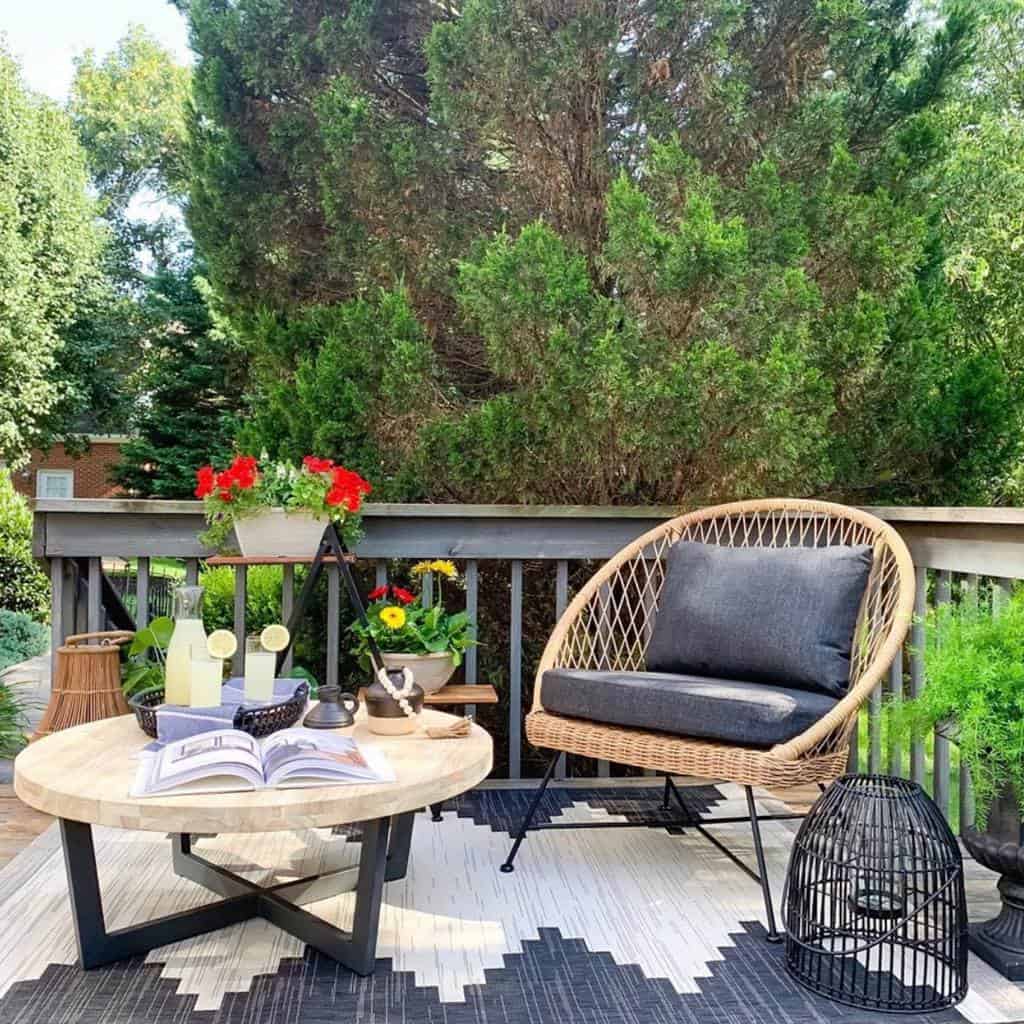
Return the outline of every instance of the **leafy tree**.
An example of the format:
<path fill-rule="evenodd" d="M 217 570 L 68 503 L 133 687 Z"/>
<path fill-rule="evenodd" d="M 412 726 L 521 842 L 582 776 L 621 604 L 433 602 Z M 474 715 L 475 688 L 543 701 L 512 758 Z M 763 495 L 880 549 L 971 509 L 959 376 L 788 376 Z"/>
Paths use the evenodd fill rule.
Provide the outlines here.
<path fill-rule="evenodd" d="M 122 446 L 122 459 L 115 472 L 116 480 L 133 493 L 145 497 L 183 498 L 193 496 L 195 468 L 203 463 L 225 461 L 231 450 L 230 439 L 237 425 L 236 412 L 241 403 L 247 362 L 230 335 L 218 328 L 207 303 L 205 283 L 187 251 L 180 260 L 159 267 L 149 280 L 139 308 L 147 323 L 145 355 L 135 381 L 141 398 L 129 421 L 135 436 Z"/>
<path fill-rule="evenodd" d="M 227 453 L 247 364 L 228 334 L 214 322 L 202 276 L 180 218 L 190 73 L 162 46 L 137 25 L 102 59 L 90 50 L 78 59 L 68 107 L 88 157 L 89 168 L 109 230 L 101 280 L 86 294 L 79 317 L 69 328 L 59 370 L 66 378 L 65 399 L 54 414 L 53 433 L 68 437 L 81 429 L 132 432 L 115 476 L 128 490 L 146 497 L 186 497 L 192 494 L 194 466 Z M 139 218 L 142 204 L 155 205 L 161 212 L 155 220 Z"/>
<path fill-rule="evenodd" d="M 1014 247 L 1016 157 L 1007 162 L 1014 90 L 985 100 L 992 120 L 978 133 L 977 85 L 1020 38 L 1019 11 L 949 3 L 921 18 L 906 0 L 573 1 L 467 0 L 465 4 L 349 2 L 325 10 L 312 0 L 183 0 L 198 55 L 191 129 L 189 220 L 219 296 L 254 359 L 256 404 L 242 437 L 247 446 L 298 452 L 315 442 L 371 474 L 389 495 L 438 499 L 698 502 L 775 491 L 889 501 L 982 501 L 994 496 L 1020 448 L 1021 399 L 1014 339 L 1021 310 Z M 419 323 L 391 323 L 382 296 L 399 294 Z M 988 163 L 1001 163 L 1003 188 L 986 185 Z M 414 410 L 395 441 L 395 411 Z M 388 336 L 417 343 L 390 347 Z"/>
<path fill-rule="evenodd" d="M 0 457 L 15 467 L 26 459 L 30 448 L 44 434 L 47 418 L 61 400 L 63 387 L 55 368 L 61 347 L 61 335 L 76 313 L 82 291 L 95 276 L 102 238 L 94 219 L 94 205 L 87 193 L 88 180 L 84 155 L 67 116 L 52 104 L 30 93 L 22 83 L 17 65 L 10 56 L 0 50 Z"/>
<path fill-rule="evenodd" d="M 110 215 L 123 215 L 130 202 L 145 191 L 164 200 L 176 194 L 181 184 L 181 166 L 185 147 L 186 113 L 190 85 L 189 70 L 176 64 L 170 52 L 138 26 L 132 26 L 111 53 L 101 59 L 90 49 L 76 59 L 69 110 L 88 155 L 90 171 Z"/>

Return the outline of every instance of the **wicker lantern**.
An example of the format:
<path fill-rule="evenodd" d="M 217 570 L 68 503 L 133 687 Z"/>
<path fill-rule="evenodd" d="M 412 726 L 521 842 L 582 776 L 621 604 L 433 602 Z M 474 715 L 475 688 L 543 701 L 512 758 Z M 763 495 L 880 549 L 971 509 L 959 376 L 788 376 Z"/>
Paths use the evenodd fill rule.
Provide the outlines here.
<path fill-rule="evenodd" d="M 130 713 L 121 685 L 120 646 L 133 638 L 134 634 L 126 631 L 114 631 L 69 635 L 58 649 L 56 672 L 49 701 L 41 722 L 32 739 L 81 724 Z"/>
<path fill-rule="evenodd" d="M 805 819 L 795 841 L 788 872 L 785 911 L 787 969 L 796 980 L 817 993 L 849 1005 L 883 1011 L 931 1011 L 958 1003 L 967 992 L 967 921 L 962 858 L 955 838 L 935 805 L 916 783 L 886 776 L 848 775 L 835 782 L 819 799 Z"/>

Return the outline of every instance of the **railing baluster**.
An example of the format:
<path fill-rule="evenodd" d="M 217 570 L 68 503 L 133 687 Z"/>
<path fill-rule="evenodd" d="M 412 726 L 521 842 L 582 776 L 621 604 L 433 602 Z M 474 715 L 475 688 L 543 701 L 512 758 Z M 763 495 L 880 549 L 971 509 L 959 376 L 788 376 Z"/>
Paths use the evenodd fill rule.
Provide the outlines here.
<path fill-rule="evenodd" d="M 522 619 L 523 597 L 523 564 L 521 560 L 512 560 L 511 565 L 510 608 L 510 659 L 509 696 L 509 777 L 515 779 L 521 778 L 522 680 Z"/>
<path fill-rule="evenodd" d="M 293 564 L 287 563 L 282 566 L 282 587 L 281 608 L 282 622 L 286 623 L 290 621 L 294 606 L 294 600 L 295 568 Z M 294 653 L 293 647 L 289 647 L 286 657 L 282 662 L 282 673 L 286 678 L 293 668 Z"/>
<path fill-rule="evenodd" d="M 869 698 L 868 715 L 868 771 L 873 774 L 879 774 L 882 769 L 882 739 L 881 734 L 882 686 L 880 682 L 872 691 Z"/>
<path fill-rule="evenodd" d="M 933 797 L 942 814 L 948 819 L 950 811 L 951 765 L 950 741 L 936 729 L 934 733 L 933 766 Z M 940 608 L 950 603 L 952 591 L 952 574 L 947 570 L 943 570 L 938 573 L 936 584 L 936 606 Z"/>
<path fill-rule="evenodd" d="M 65 610 L 65 560 L 60 557 L 53 557 L 50 561 L 50 571 L 51 593 L 50 605 L 51 615 L 51 680 L 57 680 L 57 652 L 67 634 L 64 616 Z"/>
<path fill-rule="evenodd" d="M 340 567 L 334 563 L 327 565 L 328 594 L 327 617 L 327 656 L 325 677 L 327 685 L 337 685 L 338 679 L 340 644 Z"/>
<path fill-rule="evenodd" d="M 888 691 L 893 701 L 902 701 L 903 695 L 903 654 L 902 649 L 894 659 L 888 674 Z M 898 777 L 903 777 L 902 750 L 902 744 L 890 734 L 888 756 L 888 773 Z"/>
<path fill-rule="evenodd" d="M 147 627 L 149 620 L 150 561 L 149 557 L 142 556 L 137 559 L 136 598 L 136 609 L 135 618 L 136 628 L 140 630 Z"/>
<path fill-rule="evenodd" d="M 910 631 L 910 641 L 911 645 L 910 662 L 911 675 L 910 684 L 910 696 L 914 698 L 920 696 L 924 682 L 924 619 L 926 612 L 927 580 L 927 569 L 923 567 L 915 567 L 916 580 L 915 585 L 914 618 Z M 924 785 L 926 768 L 924 743 L 922 737 L 915 737 L 911 743 L 910 759 L 911 779 L 919 784 Z"/>
<path fill-rule="evenodd" d="M 102 566 L 99 557 L 93 557 L 88 560 L 87 622 L 87 628 L 89 632 L 97 632 L 106 628 L 102 618 Z"/>
<path fill-rule="evenodd" d="M 555 609 L 555 619 L 556 623 L 560 620 L 568 605 L 568 561 L 564 559 L 559 559 L 556 564 Z M 559 756 L 556 768 L 556 778 L 565 779 L 567 775 L 567 755 L 563 753 Z"/>
<path fill-rule="evenodd" d="M 464 576 L 466 588 L 466 614 L 475 634 L 478 620 L 479 578 L 478 564 L 477 560 L 468 560 L 465 565 Z M 472 686 L 477 683 L 478 664 L 477 647 L 472 645 L 465 653 L 465 683 Z M 465 714 L 475 717 L 477 709 L 475 704 L 467 704 L 465 708 Z"/>
<path fill-rule="evenodd" d="M 422 604 L 424 608 L 429 608 L 433 606 L 433 587 L 434 577 L 432 572 L 428 572 L 423 574 L 422 578 L 421 589 Z"/>
<path fill-rule="evenodd" d="M 186 584 L 192 586 L 198 584 L 199 574 L 199 560 L 196 558 L 187 558 L 185 561 L 185 578 Z"/>
<path fill-rule="evenodd" d="M 234 607 L 233 611 L 234 627 L 234 632 L 237 639 L 237 648 L 232 662 L 234 675 L 240 677 L 244 675 L 244 664 L 246 632 L 247 574 L 247 567 L 243 565 L 236 565 L 234 581 Z"/>
<path fill-rule="evenodd" d="M 375 559 L 375 587 L 386 586 L 388 581 L 387 561 L 384 559 Z"/>
<path fill-rule="evenodd" d="M 961 834 L 974 823 L 973 793 L 971 783 L 970 773 L 958 751 L 959 763 L 958 779 L 959 799 L 959 829 Z M 980 579 L 978 573 L 968 573 L 963 576 L 963 585 L 962 600 L 968 608 L 976 610 L 981 606 L 981 596 Z"/>

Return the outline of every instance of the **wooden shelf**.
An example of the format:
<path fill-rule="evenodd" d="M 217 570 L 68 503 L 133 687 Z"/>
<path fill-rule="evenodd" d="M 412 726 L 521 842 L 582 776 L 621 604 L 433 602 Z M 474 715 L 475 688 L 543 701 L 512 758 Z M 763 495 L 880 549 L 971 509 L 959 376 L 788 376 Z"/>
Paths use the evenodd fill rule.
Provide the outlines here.
<path fill-rule="evenodd" d="M 290 565 L 301 564 L 309 564 L 313 562 L 314 556 L 307 557 L 265 556 L 246 557 L 242 556 L 213 556 L 205 560 L 208 566 Z M 336 563 L 337 559 L 333 556 L 325 556 L 323 560 L 325 564 Z M 350 563 L 356 563 L 356 555 L 348 554 L 344 560 Z"/>
<path fill-rule="evenodd" d="M 474 704 L 497 704 L 499 700 L 498 695 L 494 687 L 488 684 L 468 685 L 451 684 L 443 687 L 438 691 L 425 695 L 424 701 L 426 705 L 435 706 L 444 706 Z M 358 694 L 360 701 L 365 700 L 365 687 Z"/>

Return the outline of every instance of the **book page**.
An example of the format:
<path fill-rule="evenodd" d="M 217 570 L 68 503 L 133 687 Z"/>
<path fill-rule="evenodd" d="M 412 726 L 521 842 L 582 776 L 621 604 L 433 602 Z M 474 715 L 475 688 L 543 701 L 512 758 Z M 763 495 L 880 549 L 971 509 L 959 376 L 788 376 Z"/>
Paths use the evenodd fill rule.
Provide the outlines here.
<path fill-rule="evenodd" d="M 268 785 L 314 785 L 326 783 L 392 781 L 394 777 L 386 763 L 382 764 L 379 758 L 367 756 L 368 751 L 360 747 L 353 738 L 341 736 L 325 731 L 294 728 L 275 733 L 262 742 L 264 775 Z"/>
<path fill-rule="evenodd" d="M 258 788 L 263 785 L 263 771 L 259 745 L 256 740 L 239 730 L 225 729 L 201 734 L 171 743 L 156 752 L 143 752 L 132 795 L 145 796 L 179 789 L 183 792 L 218 791 Z M 196 783 L 205 780 L 209 783 L 208 787 L 199 788 Z"/>

